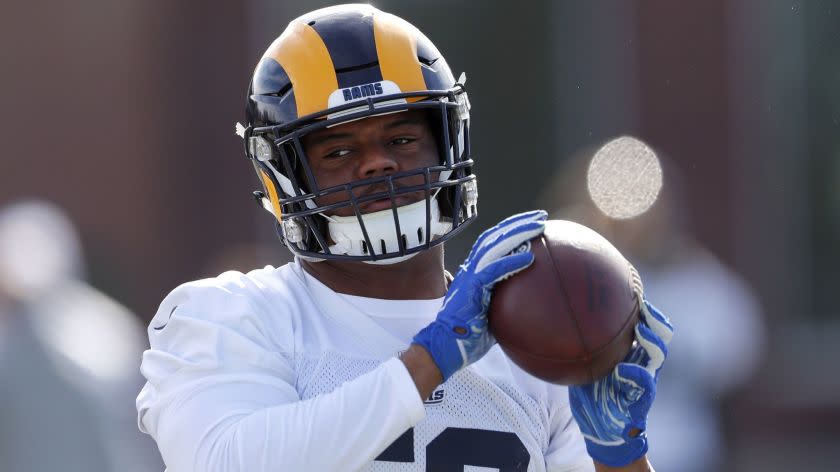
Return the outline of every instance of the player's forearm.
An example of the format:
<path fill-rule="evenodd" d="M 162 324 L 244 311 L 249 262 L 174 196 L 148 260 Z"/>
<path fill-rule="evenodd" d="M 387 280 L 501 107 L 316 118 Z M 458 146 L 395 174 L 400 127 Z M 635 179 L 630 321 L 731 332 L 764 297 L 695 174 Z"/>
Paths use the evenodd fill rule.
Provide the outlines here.
<path fill-rule="evenodd" d="M 596 461 L 594 463 L 596 472 L 655 472 L 653 468 L 648 461 L 646 456 L 643 457 L 626 466 L 620 467 L 612 467 L 601 464 Z"/>
<path fill-rule="evenodd" d="M 174 402 L 178 408 L 170 408 L 153 435 L 170 470 L 213 472 L 300 470 L 357 470 L 369 463 L 398 437 L 424 416 L 423 404 L 402 365 L 397 361 L 390 361 L 368 373 L 344 384 L 331 392 L 302 401 L 289 402 L 266 408 L 252 408 L 253 403 L 259 402 L 272 391 L 255 391 L 254 385 L 228 386 L 219 390 L 207 389 L 184 401 Z M 250 395 L 252 400 L 243 399 Z"/>
<path fill-rule="evenodd" d="M 402 354 L 400 358 L 414 381 L 421 399 L 425 399 L 429 397 L 436 387 L 440 385 L 443 381 L 441 373 L 431 356 L 425 348 L 416 344 L 412 344 L 407 351 Z"/>

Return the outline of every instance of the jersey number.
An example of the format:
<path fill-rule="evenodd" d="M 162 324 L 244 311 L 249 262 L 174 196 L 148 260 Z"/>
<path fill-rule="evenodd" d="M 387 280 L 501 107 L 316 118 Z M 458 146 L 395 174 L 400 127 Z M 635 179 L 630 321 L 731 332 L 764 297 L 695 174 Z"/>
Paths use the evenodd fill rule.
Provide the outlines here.
<path fill-rule="evenodd" d="M 448 427 L 426 446 L 426 470 L 438 472 L 463 472 L 466 465 L 498 469 L 501 472 L 526 472 L 530 461 L 530 455 L 524 445 L 515 433 L 486 430 Z M 414 462 L 414 429 L 412 428 L 398 438 L 375 459 L 380 461 L 401 462 Z"/>

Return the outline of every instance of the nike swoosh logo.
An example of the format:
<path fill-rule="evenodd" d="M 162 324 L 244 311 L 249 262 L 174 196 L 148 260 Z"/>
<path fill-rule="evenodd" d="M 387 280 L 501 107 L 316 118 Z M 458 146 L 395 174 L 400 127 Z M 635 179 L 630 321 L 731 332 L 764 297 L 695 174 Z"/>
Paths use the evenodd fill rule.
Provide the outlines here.
<path fill-rule="evenodd" d="M 177 305 L 171 309 L 167 322 L 162 325 L 158 327 L 153 327 L 154 330 L 161 330 L 165 328 L 168 324 L 169 321 L 168 320 L 171 319 L 172 315 L 177 308 L 179 306 Z"/>

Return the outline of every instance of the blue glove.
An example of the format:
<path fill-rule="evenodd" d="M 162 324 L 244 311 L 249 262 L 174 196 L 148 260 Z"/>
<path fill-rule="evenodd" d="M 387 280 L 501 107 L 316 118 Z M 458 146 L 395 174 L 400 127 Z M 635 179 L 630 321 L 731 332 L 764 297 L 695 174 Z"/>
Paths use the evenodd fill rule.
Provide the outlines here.
<path fill-rule="evenodd" d="M 496 343 L 489 331 L 487 313 L 494 284 L 528 267 L 533 261 L 534 257 L 530 250 L 529 240 L 542 234 L 547 216 L 546 211 L 538 210 L 512 216 L 481 234 L 452 282 L 436 319 L 414 337 L 413 343 L 423 346 L 428 351 L 440 370 L 445 381 L 458 370 L 479 359 Z"/>
<path fill-rule="evenodd" d="M 673 334 L 673 328 L 665 316 L 641 297 L 643 301 L 640 312 L 641 318 L 635 329 L 636 341 L 627 357 L 613 369 L 611 374 L 591 384 L 568 387 L 571 409 L 585 440 L 588 453 L 597 462 L 614 467 L 620 467 L 629 464 L 645 455 L 648 449 L 647 438 L 645 434 L 647 416 L 655 397 L 657 376 L 668 353 L 667 347 Z"/>

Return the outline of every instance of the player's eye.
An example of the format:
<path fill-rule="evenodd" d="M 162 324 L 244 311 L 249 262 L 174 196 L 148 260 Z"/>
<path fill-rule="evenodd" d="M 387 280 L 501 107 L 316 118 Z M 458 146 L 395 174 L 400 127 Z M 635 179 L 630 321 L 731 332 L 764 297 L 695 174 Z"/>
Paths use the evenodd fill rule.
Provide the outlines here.
<path fill-rule="evenodd" d="M 347 156 L 351 151 L 348 149 L 338 149 L 328 153 L 323 157 L 328 159 L 332 158 L 339 158 Z"/>
<path fill-rule="evenodd" d="M 393 140 L 392 140 L 390 144 L 395 145 L 403 145 L 408 144 L 415 141 L 416 139 L 409 137 L 400 137 Z"/>

